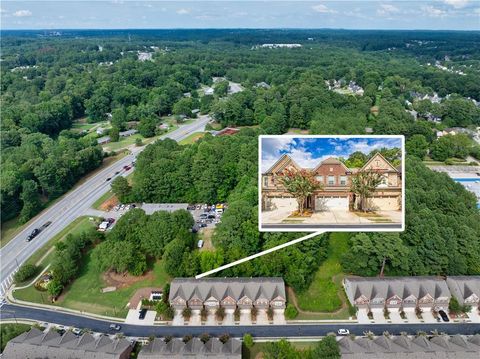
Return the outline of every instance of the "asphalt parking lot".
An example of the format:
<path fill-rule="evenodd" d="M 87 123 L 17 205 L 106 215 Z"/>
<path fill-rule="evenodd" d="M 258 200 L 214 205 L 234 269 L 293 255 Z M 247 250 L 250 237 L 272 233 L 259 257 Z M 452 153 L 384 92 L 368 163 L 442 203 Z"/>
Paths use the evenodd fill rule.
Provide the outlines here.
<path fill-rule="evenodd" d="M 223 212 L 216 211 L 214 205 L 210 206 L 205 204 L 201 205 L 189 205 L 187 209 L 188 209 L 195 221 L 195 225 L 194 227 L 197 231 L 201 228 L 214 228 L 219 221 L 220 223 Z"/>

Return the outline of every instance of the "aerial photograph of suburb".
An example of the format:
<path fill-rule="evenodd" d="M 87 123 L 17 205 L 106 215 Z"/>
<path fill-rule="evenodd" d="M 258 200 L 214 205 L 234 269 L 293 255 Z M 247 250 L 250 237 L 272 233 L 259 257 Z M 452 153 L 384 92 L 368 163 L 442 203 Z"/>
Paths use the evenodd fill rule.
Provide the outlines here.
<path fill-rule="evenodd" d="M 480 0 L 0 0 L 0 359 L 155 359 L 159 358 L 294 359 L 480 359 Z"/>

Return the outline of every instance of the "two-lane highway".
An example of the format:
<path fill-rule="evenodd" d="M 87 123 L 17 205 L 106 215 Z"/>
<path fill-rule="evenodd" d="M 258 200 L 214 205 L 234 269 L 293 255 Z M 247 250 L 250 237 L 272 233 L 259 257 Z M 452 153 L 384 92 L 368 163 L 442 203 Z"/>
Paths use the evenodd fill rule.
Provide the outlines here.
<path fill-rule="evenodd" d="M 170 336 L 181 337 L 188 335 L 198 336 L 205 333 L 217 336 L 227 333 L 235 337 L 241 337 L 244 333 L 249 333 L 256 337 L 274 338 L 287 337 L 318 337 L 337 332 L 341 328 L 346 328 L 353 334 L 361 336 L 370 331 L 376 335 L 382 335 L 386 330 L 393 335 L 398 335 L 402 333 L 415 334 L 420 331 L 430 333 L 434 331 L 442 332 L 452 335 L 456 334 L 471 335 L 480 333 L 480 324 L 470 323 L 397 324 L 354 324 L 346 323 L 324 324 L 303 324 L 232 326 L 152 326 L 130 325 L 120 323 L 122 327 L 121 331 L 125 336 L 140 337 L 147 337 L 151 335 L 158 337 Z M 108 325 L 112 322 L 67 313 L 9 304 L 5 304 L 0 310 L 0 320 L 15 320 L 26 319 L 36 321 L 53 323 L 82 329 L 87 328 L 96 332 L 112 333 Z"/>
<path fill-rule="evenodd" d="M 134 170 L 126 171 L 122 168 L 132 163 L 136 157 L 145 147 L 132 147 L 132 153 L 117 161 L 89 178 L 73 190 L 64 195 L 60 200 L 38 215 L 16 236 L 0 250 L 0 295 L 4 294 L 12 280 L 12 276 L 19 266 L 29 258 L 32 254 L 43 246 L 54 236 L 63 230 L 67 225 L 80 216 L 84 215 L 88 208 L 92 206 L 94 202 L 109 190 L 111 181 L 105 181 L 109 177 L 113 179 L 117 170 L 122 177 Z M 187 137 L 194 132 L 204 131 L 205 126 L 210 120 L 210 116 L 202 116 L 193 123 L 182 126 L 159 139 L 170 138 L 178 141 Z M 26 242 L 26 238 L 34 228 L 39 228 L 48 221 L 53 222 L 30 242 Z"/>

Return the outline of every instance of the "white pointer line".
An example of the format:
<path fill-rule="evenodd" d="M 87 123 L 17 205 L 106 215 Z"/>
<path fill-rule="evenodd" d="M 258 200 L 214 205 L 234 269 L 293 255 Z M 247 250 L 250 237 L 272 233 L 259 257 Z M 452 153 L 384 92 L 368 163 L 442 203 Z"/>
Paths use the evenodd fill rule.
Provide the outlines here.
<path fill-rule="evenodd" d="M 325 233 L 325 231 L 319 231 L 305 236 L 271 248 L 266 250 L 244 258 L 230 263 L 219 267 L 215 269 L 205 272 L 196 276 L 195 278 L 198 279 L 205 277 L 223 270 L 237 265 L 248 261 L 261 256 L 271 253 L 278 250 L 292 245 Z"/>

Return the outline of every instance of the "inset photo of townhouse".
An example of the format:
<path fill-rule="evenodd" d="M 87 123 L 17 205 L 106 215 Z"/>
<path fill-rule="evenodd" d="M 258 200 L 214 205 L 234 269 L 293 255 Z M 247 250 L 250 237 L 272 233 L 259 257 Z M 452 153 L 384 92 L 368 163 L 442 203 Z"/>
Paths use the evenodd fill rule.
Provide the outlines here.
<path fill-rule="evenodd" d="M 404 136 L 363 136 L 265 135 L 259 137 L 259 231 L 266 231 L 373 231 L 404 231 L 405 180 L 404 175 Z"/>

